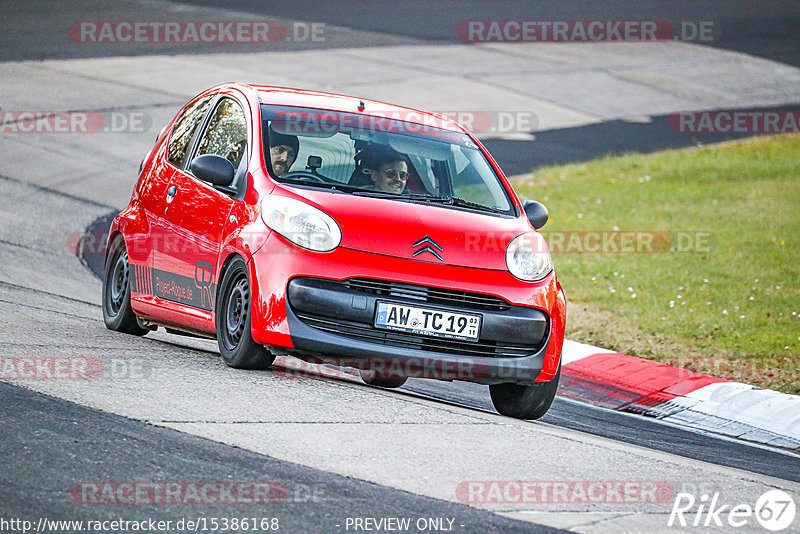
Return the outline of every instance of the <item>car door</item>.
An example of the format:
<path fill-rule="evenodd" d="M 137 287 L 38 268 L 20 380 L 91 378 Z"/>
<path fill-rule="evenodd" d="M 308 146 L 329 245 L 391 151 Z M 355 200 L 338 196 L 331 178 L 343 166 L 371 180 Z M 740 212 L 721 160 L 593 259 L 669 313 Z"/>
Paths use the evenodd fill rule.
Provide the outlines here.
<path fill-rule="evenodd" d="M 162 240 L 160 220 L 164 212 L 165 197 L 170 180 L 176 167 L 181 167 L 214 97 L 210 95 L 196 99 L 185 106 L 178 115 L 175 121 L 165 148 L 147 165 L 140 170 L 142 175 L 137 187 L 138 204 L 144 217 L 143 226 L 126 232 L 126 239 L 128 243 L 129 259 L 132 269 L 132 300 L 137 308 L 137 312 L 146 317 L 150 317 L 150 309 L 155 292 L 152 272 L 156 243 Z"/>
<path fill-rule="evenodd" d="M 159 233 L 162 238 L 155 245 L 153 280 L 156 297 L 172 302 L 162 320 L 196 331 L 212 333 L 215 329 L 212 319 L 218 274 L 215 270 L 225 227 L 234 202 L 235 188 L 216 187 L 197 178 L 190 171 L 192 158 L 206 154 L 216 154 L 229 160 L 238 171 L 246 170 L 247 137 L 247 123 L 242 106 L 231 97 L 221 96 L 214 103 L 212 112 L 206 119 L 180 168 L 174 168 L 168 179 L 164 200 L 164 208 L 159 221 Z"/>

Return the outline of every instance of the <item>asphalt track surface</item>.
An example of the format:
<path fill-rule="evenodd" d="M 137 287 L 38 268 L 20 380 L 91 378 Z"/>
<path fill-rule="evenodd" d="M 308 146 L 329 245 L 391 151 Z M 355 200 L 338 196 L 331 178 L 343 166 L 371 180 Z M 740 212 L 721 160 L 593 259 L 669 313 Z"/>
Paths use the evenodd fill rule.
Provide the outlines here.
<path fill-rule="evenodd" d="M 117 506 L 78 506 L 65 496 L 75 481 L 108 480 L 277 480 L 298 497 L 257 511 L 279 516 L 286 532 L 338 532 L 345 517 L 362 516 L 454 517 L 463 532 L 546 531 L 544 527 L 439 499 L 418 495 L 355 477 L 309 466 L 314 462 L 293 461 L 232 446 L 223 438 L 214 441 L 88 407 L 101 402 L 90 396 L 86 406 L 63 399 L 77 396 L 67 388 L 53 397 L 14 385 L 0 384 L 1 458 L 0 517 L 81 519 L 115 518 L 124 512 L 128 519 L 150 517 L 253 516 L 252 508 L 199 505 L 136 507 L 134 514 Z M 4 321 L 9 328 L 3 336 L 5 353 L 13 356 L 37 353 L 82 354 L 95 349 L 112 356 L 148 352 L 171 359 L 190 374 L 209 368 L 222 379 L 215 397 L 197 400 L 198 404 L 208 403 L 209 413 L 237 395 L 224 389 L 229 375 L 212 351 L 173 336 L 137 339 L 105 332 L 98 306 L 78 296 L 87 287 L 96 294 L 100 286 L 76 260 L 51 256 L 46 235 L 24 220 L 24 214 L 43 206 L 49 223 L 77 231 L 90 223 L 87 213 L 96 213 L 95 228 L 102 231 L 112 206 L 12 176 L 0 176 L 0 187 L 6 200 L 1 237 L 5 258 L 0 287 Z M 576 455 L 575 466 L 564 465 L 564 478 L 585 480 L 592 464 L 608 461 L 607 479 L 614 479 L 634 452 L 651 459 L 655 477 L 661 464 L 681 465 L 719 485 L 723 477 L 759 480 L 763 474 L 767 485 L 795 488 L 800 479 L 797 455 L 685 430 L 642 418 L 558 398 L 550 412 L 538 423 L 513 423 L 545 435 L 568 435 L 582 446 L 593 441 L 583 435 L 597 436 L 622 451 L 619 464 L 602 457 Z M 410 37 L 453 40 L 447 31 L 456 19 L 536 18 L 540 19 L 643 18 L 656 16 L 629 6 L 593 14 L 592 3 L 580 4 L 576 12 L 515 10 L 509 15 L 505 3 L 465 3 L 457 10 L 413 4 L 415 24 L 398 24 L 409 12 L 397 13 L 399 3 L 350 4 L 349 12 L 321 2 L 290 7 L 238 1 L 227 6 L 296 18 L 298 8 L 315 14 L 314 19 L 369 31 L 353 37 L 360 44 L 404 43 Z M 504 424 L 493 412 L 486 387 L 413 380 L 396 393 L 320 376 L 318 387 L 301 380 L 295 388 L 337 390 L 336 395 L 415 405 L 434 411 L 448 410 Z M 737 4 L 718 19 L 738 37 L 712 44 L 797 64 L 797 38 L 786 29 L 797 27 L 797 3 L 772 3 L 754 12 L 751 5 Z M 622 121 L 597 136 L 600 125 L 538 133 L 537 141 L 553 140 L 549 154 L 512 161 L 511 155 L 521 153 L 516 141 L 489 140 L 508 173 L 544 162 L 574 161 L 621 149 L 608 141 L 627 129 L 631 145 L 644 138 L 636 126 Z M 48 3 L 5 2 L 3 9 L 24 11 L 31 21 L 42 16 L 44 30 L 37 34 L 7 17 L 0 57 L 5 60 L 84 57 L 91 49 L 57 45 L 46 38 Z M 679 3 L 667 20 L 693 20 L 708 16 L 701 3 Z M 86 19 L 95 4 L 74 3 L 65 15 L 67 20 Z M 597 147 L 583 148 L 584 154 L 564 153 L 581 136 L 597 140 Z M 137 384 L 123 381 L 112 383 L 121 398 L 135 398 Z M 55 275 L 64 285 L 49 292 L 41 288 Z M 110 56 L 131 54 L 130 46 L 104 51 Z M 306 490 L 316 487 L 325 498 L 308 499 Z M 78 155 L 90 162 L 101 157 L 87 150 Z M 119 15 L 103 13 L 104 19 L 125 17 L 123 4 Z M 244 386 L 242 375 L 233 375 L 239 386 Z M 684 478 L 699 486 L 701 478 Z M 322 444 L 309 442 L 305 445 L 314 449 Z M 713 469 L 711 464 L 735 469 Z M 138 161 L 126 161 L 134 170 Z M 208 53 L 196 47 L 191 53 Z"/>
<path fill-rule="evenodd" d="M 0 382 L 0 422 L 4 426 L 0 450 L 6 466 L 26 466 L 18 471 L 5 471 L 0 491 L 3 517 L 25 518 L 114 520 L 120 516 L 119 504 L 81 504 L 77 493 L 74 500 L 64 498 L 65 491 L 80 483 L 111 479 L 131 482 L 162 479 L 180 481 L 235 481 L 271 484 L 266 504 L 185 504 L 181 503 L 137 505 L 135 515 L 125 515 L 129 521 L 157 518 L 161 521 L 218 517 L 256 517 L 260 520 L 278 518 L 281 532 L 334 532 L 343 530 L 347 517 L 445 517 L 453 519 L 454 528 L 463 532 L 554 532 L 558 530 L 509 519 L 464 505 L 432 499 L 273 459 L 171 430 L 160 428 L 56 399 Z"/>
<path fill-rule="evenodd" d="M 456 32 L 457 23 L 466 20 L 666 20 L 678 27 L 681 23 L 698 24 L 702 21 L 713 23 L 713 38 L 698 43 L 705 46 L 740 52 L 800 67 L 800 41 L 795 33 L 800 24 L 800 3 L 792 1 L 757 2 L 699 1 L 667 4 L 623 1 L 603 2 L 497 2 L 463 1 L 415 2 L 369 1 L 337 2 L 310 0 L 289 3 L 252 0 L 233 0 L 222 4 L 215 0 L 188 0 L 182 4 L 212 9 L 218 7 L 280 21 L 288 27 L 296 20 L 340 26 L 348 30 L 322 42 L 288 41 L 270 44 L 270 51 L 297 51 L 334 48 L 390 46 L 416 46 L 433 42 L 461 44 Z M 753 134 L 736 132 L 688 135 L 671 131 L 666 125 L 668 116 L 655 114 L 648 121 L 606 120 L 584 126 L 547 129 L 525 139 L 488 138 L 484 143 L 508 175 L 522 174 L 538 166 L 586 161 L 606 155 L 686 147 L 743 138 Z M 8 61 L 130 56 L 144 54 L 203 54 L 230 51 L 230 45 L 201 43 L 180 46 L 158 42 L 136 47 L 119 42 L 102 46 L 48 39 L 46 35 L 59 34 L 72 22 L 86 19 L 95 2 L 86 1 L 60 5 L 56 16 L 43 16 L 50 11 L 50 2 L 35 0 L 31 2 L 6 1 L 6 11 L 10 16 L 0 21 L 0 60 Z M 132 5 L 103 5 L 104 20 L 142 20 L 141 15 L 131 16 Z M 236 44 L 236 52 L 262 52 L 264 45 Z M 800 103 L 799 90 L 791 106 L 768 106 L 768 110 L 794 110 Z M 177 20 L 193 18 L 189 11 L 173 9 L 169 15 Z M 38 19 L 35 28 L 18 22 L 28 17 Z M 742 111 L 759 111 L 754 105 Z"/>
<path fill-rule="evenodd" d="M 646 2 L 612 0 L 601 2 L 586 0 L 570 2 L 552 2 L 540 1 L 520 2 L 456 0 L 398 2 L 390 0 L 357 0 L 345 2 L 330 2 L 323 0 L 301 0 L 293 2 L 266 2 L 258 0 L 187 0 L 184 4 L 232 9 L 276 18 L 327 23 L 372 33 L 372 37 L 358 36 L 358 45 L 389 45 L 421 39 L 455 43 L 461 42 L 456 33 L 456 25 L 464 20 L 665 20 L 673 23 L 709 21 L 714 24 L 713 39 L 701 44 L 742 52 L 800 67 L 800 45 L 796 33 L 800 23 L 800 4 L 790 0 L 776 0 L 768 2 L 716 0 L 712 1 Z M 57 34 L 62 30 L 64 21 L 82 20 L 101 4 L 86 0 L 59 5 L 54 16 L 51 2 L 5 0 L 2 7 L 7 14 L 24 13 L 30 16 L 28 24 L 19 24 L 13 16 L 0 23 L 4 31 L 0 37 L 0 60 L 50 59 L 84 57 L 103 55 L 112 56 L 169 51 L 175 47 L 148 47 L 146 52 L 123 44 L 99 49 L 51 40 L 36 39 L 34 35 Z M 122 2 L 117 5 L 103 5 L 104 20 L 146 20 L 140 17 L 125 18 L 133 4 Z M 351 46 L 354 41 L 340 40 L 323 43 L 281 43 L 288 51 L 306 47 Z M 200 54 L 219 50 L 217 44 L 187 47 L 188 52 Z M 256 52 L 264 47 L 253 46 Z M 181 10 L 174 10 L 178 18 Z"/>

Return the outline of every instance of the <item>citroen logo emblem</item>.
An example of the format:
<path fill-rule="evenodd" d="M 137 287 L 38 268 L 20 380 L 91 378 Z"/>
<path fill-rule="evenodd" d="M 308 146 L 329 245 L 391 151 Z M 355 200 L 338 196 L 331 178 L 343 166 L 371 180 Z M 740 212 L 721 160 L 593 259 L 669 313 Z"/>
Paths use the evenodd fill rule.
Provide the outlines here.
<path fill-rule="evenodd" d="M 422 254 L 426 252 L 430 253 L 436 257 L 440 260 L 443 261 L 442 257 L 438 251 L 443 251 L 442 247 L 440 246 L 427 235 L 412 245 L 415 248 L 421 245 L 426 245 L 414 252 L 411 256 L 415 257 Z"/>

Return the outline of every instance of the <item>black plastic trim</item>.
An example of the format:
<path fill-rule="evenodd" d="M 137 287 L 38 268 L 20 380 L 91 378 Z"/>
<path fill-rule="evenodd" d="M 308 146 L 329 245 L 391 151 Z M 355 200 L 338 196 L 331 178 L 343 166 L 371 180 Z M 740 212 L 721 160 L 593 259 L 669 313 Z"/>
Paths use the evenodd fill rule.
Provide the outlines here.
<path fill-rule="evenodd" d="M 425 304 L 423 306 L 464 313 L 479 313 L 484 317 L 479 342 L 455 340 L 378 329 L 373 326 L 376 300 L 388 300 L 414 305 L 423 305 L 420 300 L 412 298 L 368 294 L 349 288 L 347 282 L 305 277 L 290 279 L 287 290 L 287 315 L 290 333 L 295 350 L 289 352 L 301 356 L 390 360 L 394 361 L 437 362 L 441 364 L 462 365 L 466 363 L 483 371 L 477 376 L 466 380 L 488 384 L 504 382 L 529 382 L 535 380 L 541 370 L 549 335 L 549 317 L 542 310 L 509 304 L 508 309 L 499 311 L 479 310 L 474 308 Z"/>

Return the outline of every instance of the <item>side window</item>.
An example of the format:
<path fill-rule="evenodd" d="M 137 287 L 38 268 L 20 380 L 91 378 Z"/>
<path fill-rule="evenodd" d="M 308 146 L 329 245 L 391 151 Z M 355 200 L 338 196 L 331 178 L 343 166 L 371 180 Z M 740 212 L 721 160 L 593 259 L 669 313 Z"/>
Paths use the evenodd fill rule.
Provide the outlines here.
<path fill-rule="evenodd" d="M 190 143 L 206 112 L 212 97 L 210 96 L 199 100 L 185 109 L 176 122 L 172 132 L 168 148 L 168 160 L 177 167 L 181 167 Z"/>
<path fill-rule="evenodd" d="M 229 160 L 236 169 L 245 153 L 247 140 L 247 129 L 245 115 L 240 105 L 232 99 L 226 98 L 221 100 L 214 113 L 200 142 L 197 155 L 214 154 L 221 156 Z"/>

